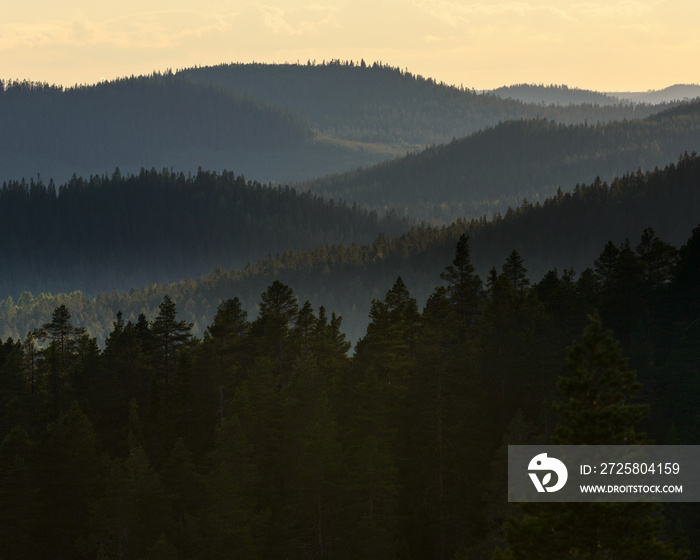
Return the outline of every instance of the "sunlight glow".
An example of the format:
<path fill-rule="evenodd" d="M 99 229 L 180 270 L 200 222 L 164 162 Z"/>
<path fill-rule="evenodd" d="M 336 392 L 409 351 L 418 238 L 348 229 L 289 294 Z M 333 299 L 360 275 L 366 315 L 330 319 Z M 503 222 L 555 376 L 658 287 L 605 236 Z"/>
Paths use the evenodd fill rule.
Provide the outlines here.
<path fill-rule="evenodd" d="M 517 83 L 553 83 L 604 91 L 656 90 L 676 83 L 699 83 L 696 61 L 700 55 L 697 27 L 700 16 L 700 4 L 686 0 L 619 0 L 615 1 L 519 0 L 498 2 L 442 0 L 312 1 L 301 3 L 284 0 L 269 0 L 261 4 L 243 1 L 204 0 L 195 4 L 182 0 L 155 0 L 91 3 L 80 0 L 70 0 L 58 3 L 45 0 L 28 0 L 5 9 L 0 27 L 0 55 L 3 79 L 29 79 L 67 85 L 165 69 L 231 62 L 289 62 L 330 59 L 379 61 L 452 84 L 482 89 Z"/>

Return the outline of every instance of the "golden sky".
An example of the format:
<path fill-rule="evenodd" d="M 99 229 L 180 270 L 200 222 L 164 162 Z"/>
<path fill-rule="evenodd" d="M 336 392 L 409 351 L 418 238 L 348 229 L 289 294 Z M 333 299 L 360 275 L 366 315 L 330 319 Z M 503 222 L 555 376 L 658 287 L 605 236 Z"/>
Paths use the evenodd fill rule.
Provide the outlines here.
<path fill-rule="evenodd" d="M 393 0 L 267 0 L 262 3 L 224 0 L 26 0 L 11 2 L 3 0 L 0 22 L 0 78 L 39 80 L 68 86 L 160 70 L 233 62 L 289 62 L 330 59 L 380 61 L 436 80 L 481 90 L 517 83 L 551 83 L 604 91 L 647 91 L 678 83 L 700 83 L 700 3 L 696 0 L 525 0 L 521 1 Z"/>

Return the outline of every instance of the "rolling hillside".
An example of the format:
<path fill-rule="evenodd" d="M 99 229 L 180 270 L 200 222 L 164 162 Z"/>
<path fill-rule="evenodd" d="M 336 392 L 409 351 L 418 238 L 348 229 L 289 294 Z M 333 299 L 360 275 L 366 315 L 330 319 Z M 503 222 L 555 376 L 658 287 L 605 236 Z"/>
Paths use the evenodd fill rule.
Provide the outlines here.
<path fill-rule="evenodd" d="M 380 232 L 395 234 L 405 230 L 406 225 L 391 219 L 379 219 L 375 214 L 326 201 L 308 193 L 299 193 L 289 188 L 263 186 L 231 172 L 218 173 L 200 170 L 196 175 L 143 169 L 138 175 L 123 174 L 118 170 L 109 176 L 76 177 L 57 188 L 52 182 L 9 182 L 0 191 L 0 297 L 17 296 L 23 291 L 52 292 L 79 290 L 89 294 L 116 289 L 122 290 L 149 283 L 200 276 L 217 265 L 238 268 L 267 254 L 340 242 L 369 242 Z"/>
<path fill-rule="evenodd" d="M 652 90 L 644 92 L 617 92 L 609 93 L 608 95 L 616 97 L 622 100 L 627 100 L 636 103 L 648 103 L 653 104 L 687 100 L 691 100 L 700 97 L 700 85 L 696 84 L 677 84 L 660 90 Z"/>
<path fill-rule="evenodd" d="M 567 124 L 641 118 L 659 111 L 663 106 L 628 104 L 605 106 L 589 102 L 566 106 L 529 104 L 447 85 L 382 64 L 364 65 L 336 61 L 326 64 L 240 64 L 198 68 L 127 78 L 68 89 L 30 82 L 0 82 L 0 181 L 40 176 L 61 183 L 77 176 L 102 175 L 118 167 L 124 172 L 138 173 L 142 167 L 188 172 L 229 169 L 264 182 L 301 181 L 366 167 L 510 120 L 544 118 Z"/>
<path fill-rule="evenodd" d="M 552 105 L 595 104 L 602 105 L 615 105 L 621 103 L 621 99 L 609 94 L 576 88 L 570 88 L 565 85 L 553 85 L 518 84 L 509 86 L 503 86 L 489 92 L 505 99 L 519 100 L 524 103 L 530 103 Z"/>
<path fill-rule="evenodd" d="M 195 84 L 166 73 L 67 89 L 30 82 L 0 83 L 0 180 L 17 180 L 40 176 L 62 184 L 74 175 L 86 176 L 110 173 L 118 166 L 123 172 L 139 173 L 140 168 L 172 169 L 176 171 L 196 172 L 199 167 L 215 170 L 229 169 L 265 181 L 301 180 L 377 162 L 400 153 L 386 147 L 366 146 L 359 148 L 348 143 L 324 142 L 304 118 L 215 86 Z"/>
<path fill-rule="evenodd" d="M 338 139 L 418 147 L 450 141 L 506 120 L 542 117 L 564 123 L 604 122 L 626 118 L 644 117 L 660 110 L 655 106 L 622 104 L 605 107 L 587 102 L 577 106 L 542 106 L 503 98 L 491 93 L 481 94 L 467 88 L 468 84 L 461 88 L 450 86 L 408 71 L 377 63 L 369 64 L 335 61 L 326 63 L 288 64 L 229 64 L 180 70 L 177 75 L 199 83 L 214 84 L 284 109 L 305 118 L 324 135 Z"/>
<path fill-rule="evenodd" d="M 312 192 L 353 202 L 375 209 L 393 208 L 401 215 L 444 223 L 459 217 L 474 217 L 505 212 L 508 207 L 515 207 L 526 198 L 532 202 L 541 201 L 555 193 L 557 189 L 570 190 L 578 183 L 590 183 L 598 176 L 609 181 L 616 175 L 639 169 L 650 170 L 676 160 L 681 153 L 700 150 L 700 101 L 682 104 L 646 118 L 603 124 L 565 125 L 542 119 L 509 121 L 461 139 L 367 169 L 315 180 L 306 185 Z"/>
<path fill-rule="evenodd" d="M 322 306 L 343 316 L 343 329 L 353 341 L 365 332 L 371 300 L 381 298 L 399 275 L 422 306 L 430 291 L 441 282 L 435 272 L 443 269 L 453 259 L 456 242 L 461 234 L 469 234 L 472 259 L 479 275 L 485 280 L 491 267 L 499 269 L 514 249 L 521 255 L 530 280 L 539 281 L 546 272 L 555 268 L 561 272 L 572 267 L 578 275 L 591 266 L 609 240 L 617 245 L 628 239 L 635 246 L 645 228 L 651 227 L 661 239 L 677 246 L 683 245 L 700 222 L 700 158 L 694 153 L 659 171 L 625 175 L 608 184 L 597 181 L 566 194 L 562 193 L 540 204 L 528 204 L 493 220 L 458 221 L 447 227 L 420 227 L 398 237 L 379 236 L 370 244 L 344 243 L 320 246 L 309 250 L 288 250 L 277 257 L 269 256 L 244 268 L 226 271 L 220 268 L 199 279 L 153 285 L 123 293 L 104 293 L 90 299 L 80 292 L 55 296 L 24 294 L 16 301 L 7 299 L 0 303 L 0 338 L 20 336 L 46 322 L 57 305 L 64 304 L 69 307 L 76 323 L 87 327 L 99 339 L 110 331 L 116 312 L 122 310 L 125 319 L 135 321 L 140 312 L 152 319 L 166 293 L 178 304 L 184 319 L 194 323 L 197 334 L 211 322 L 220 301 L 237 296 L 251 315 L 255 315 L 260 295 L 273 280 L 280 280 L 293 288 L 301 301 L 310 300 L 314 307 Z"/>

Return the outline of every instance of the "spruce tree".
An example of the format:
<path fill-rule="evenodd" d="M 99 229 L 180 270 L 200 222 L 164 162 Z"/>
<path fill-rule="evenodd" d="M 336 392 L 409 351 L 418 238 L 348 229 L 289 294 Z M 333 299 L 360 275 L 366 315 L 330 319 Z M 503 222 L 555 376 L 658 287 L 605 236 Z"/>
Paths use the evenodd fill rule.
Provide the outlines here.
<path fill-rule="evenodd" d="M 61 305 L 53 310 L 51 322 L 43 324 L 41 328 L 35 330 L 33 336 L 40 340 L 49 340 L 51 344 L 43 351 L 50 374 L 50 385 L 47 389 L 48 397 L 52 409 L 53 419 L 57 419 L 63 411 L 64 391 L 68 378 L 68 372 L 76 357 L 76 348 L 78 340 L 85 334 L 85 329 L 76 327 L 71 322 L 71 315 L 65 305 Z"/>
<path fill-rule="evenodd" d="M 510 282 L 517 292 L 521 293 L 530 283 L 529 279 L 527 279 L 527 270 L 523 264 L 523 260 L 516 250 L 514 250 L 507 258 L 502 268 L 504 275 Z"/>
<path fill-rule="evenodd" d="M 191 336 L 192 325 L 183 320 L 177 322 L 177 313 L 175 304 L 168 295 L 165 295 L 163 300 L 159 307 L 159 314 L 153 322 L 151 330 L 156 340 L 164 374 L 166 393 L 169 387 L 169 375 L 172 370 L 177 350 L 180 346 L 189 340 Z"/>
<path fill-rule="evenodd" d="M 460 336 L 462 340 L 466 337 L 467 330 L 475 324 L 482 281 L 475 272 L 475 268 L 471 262 L 469 243 L 469 238 L 466 234 L 462 234 L 457 242 L 455 257 L 451 265 L 447 266 L 440 276 L 444 280 L 448 283 L 447 292 L 449 299 L 454 306 L 460 321 Z"/>
<path fill-rule="evenodd" d="M 662 519 L 659 504 L 653 503 L 530 503 L 522 505 L 523 518 L 510 518 L 503 524 L 509 547 L 504 551 L 497 549 L 493 559 L 542 560 L 573 558 L 591 560 L 598 559 L 633 560 L 684 559 L 688 555 L 683 551 L 678 552 L 659 540 Z M 556 427 L 552 443 L 560 445 L 630 445 L 648 443 L 646 436 L 636 431 L 635 426 L 648 412 L 648 406 L 629 402 L 641 388 L 634 371 L 630 370 L 611 332 L 603 329 L 601 320 L 596 312 L 584 330 L 582 341 L 569 348 L 566 364 L 571 375 L 560 378 L 558 385 L 564 399 L 554 405 L 562 420 Z"/>
<path fill-rule="evenodd" d="M 296 321 L 299 311 L 297 299 L 292 288 L 276 280 L 266 290 L 261 296 L 259 317 L 251 325 L 251 334 L 255 342 L 257 355 L 273 358 L 277 363 L 277 372 L 282 378 L 283 383 L 288 382 L 289 369 L 296 353 L 296 349 L 290 335 L 291 328 Z"/>

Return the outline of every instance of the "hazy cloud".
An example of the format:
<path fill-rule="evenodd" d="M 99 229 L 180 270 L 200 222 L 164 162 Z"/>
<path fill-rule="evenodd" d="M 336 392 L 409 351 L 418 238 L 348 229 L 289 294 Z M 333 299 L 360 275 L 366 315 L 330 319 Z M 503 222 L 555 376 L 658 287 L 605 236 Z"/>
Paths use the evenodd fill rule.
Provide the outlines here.
<path fill-rule="evenodd" d="M 199 37 L 212 32 L 222 32 L 231 28 L 233 16 L 219 16 L 190 11 L 165 11 L 126 15 L 111 19 L 99 21 L 92 21 L 82 12 L 75 12 L 72 18 L 63 20 L 52 20 L 35 23 L 12 23 L 0 24 L 0 50 L 53 46 L 72 46 L 109 45 L 125 48 L 141 47 L 154 48 L 170 48 L 182 40 L 191 37 Z"/>
<path fill-rule="evenodd" d="M 0 29 L 0 57 L 4 75 L 65 83 L 90 82 L 97 76 L 115 76 L 189 65 L 240 61 L 277 62 L 301 60 L 360 59 L 377 60 L 452 83 L 463 83 L 481 88 L 519 82 L 563 83 L 591 88 L 598 84 L 644 84 L 644 88 L 665 86 L 675 81 L 698 82 L 694 62 L 700 54 L 695 24 L 700 18 L 700 3 L 689 0 L 407 0 L 266 0 L 163 0 L 108 0 L 90 3 L 85 0 L 25 0 L 4 6 Z"/>
<path fill-rule="evenodd" d="M 622 18 L 634 18 L 647 17 L 658 6 L 663 4 L 663 0 L 647 1 L 646 2 L 631 0 L 622 0 L 615 2 L 581 3 L 572 6 L 572 11 L 579 16 L 583 17 Z"/>
<path fill-rule="evenodd" d="M 414 0 L 413 3 L 431 16 L 446 22 L 455 27 L 481 17 L 512 15 L 522 17 L 540 13 L 547 13 L 563 20 L 571 21 L 590 18 L 635 18 L 646 17 L 658 6 L 663 4 L 665 0 L 621 0 L 609 2 L 563 2 L 559 1 L 539 2 L 525 2 L 521 1 L 501 2 L 464 2 L 452 0 Z"/>
<path fill-rule="evenodd" d="M 486 3 L 475 2 L 468 3 L 445 0 L 414 0 L 414 5 L 418 7 L 433 17 L 446 22 L 455 27 L 461 24 L 470 23 L 475 19 L 485 16 L 502 16 L 506 15 L 523 16 L 538 12 L 546 12 L 563 19 L 572 19 L 571 15 L 565 10 L 553 5 L 524 2 Z"/>
<path fill-rule="evenodd" d="M 310 5 L 285 8 L 277 6 L 263 5 L 258 7 L 264 17 L 264 25 L 269 28 L 276 34 L 282 33 L 299 36 L 315 32 L 323 28 L 340 26 L 336 15 L 339 9 L 334 6 Z"/>

